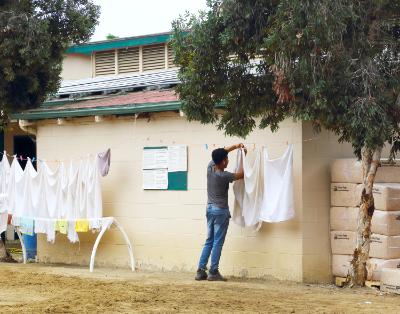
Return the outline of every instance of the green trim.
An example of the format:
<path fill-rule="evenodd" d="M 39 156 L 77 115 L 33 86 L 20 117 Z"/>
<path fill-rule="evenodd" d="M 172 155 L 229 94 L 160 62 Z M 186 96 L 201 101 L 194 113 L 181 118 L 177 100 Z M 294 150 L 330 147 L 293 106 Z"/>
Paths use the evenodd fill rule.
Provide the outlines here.
<path fill-rule="evenodd" d="M 166 149 L 169 147 L 165 146 L 146 146 L 148 147 L 143 147 L 144 150 L 148 150 L 161 149 Z"/>
<path fill-rule="evenodd" d="M 165 34 L 161 34 L 145 36 L 119 39 L 116 39 L 108 41 L 96 42 L 73 46 L 69 47 L 66 51 L 67 54 L 73 54 L 73 53 L 90 55 L 94 52 L 99 51 L 110 50 L 123 48 L 147 45 L 164 43 L 168 42 L 171 37 L 170 33 Z"/>
<path fill-rule="evenodd" d="M 75 108 L 73 109 L 51 110 L 42 110 L 12 114 L 11 119 L 32 120 L 38 120 L 62 118 L 91 116 L 100 115 L 119 115 L 141 113 L 171 111 L 180 110 L 181 106 L 181 101 L 175 101 L 173 102 L 145 103 L 139 104 L 134 104 L 119 106 L 84 108 L 79 109 Z"/>

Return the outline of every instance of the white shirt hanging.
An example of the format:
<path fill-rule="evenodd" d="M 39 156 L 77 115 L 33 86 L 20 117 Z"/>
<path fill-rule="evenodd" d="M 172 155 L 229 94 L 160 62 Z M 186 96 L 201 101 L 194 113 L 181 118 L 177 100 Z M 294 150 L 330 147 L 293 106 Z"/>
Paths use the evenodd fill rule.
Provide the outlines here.
<path fill-rule="evenodd" d="M 235 202 L 233 217 L 234 222 L 242 226 L 250 227 L 255 226 L 259 223 L 259 218 L 261 206 L 263 199 L 263 188 L 262 155 L 260 150 L 256 150 L 252 156 L 246 156 L 243 150 L 238 152 L 238 165 L 240 165 L 240 161 L 243 160 L 244 180 L 241 180 L 234 184 Z"/>
<path fill-rule="evenodd" d="M 267 222 L 280 222 L 292 219 L 295 215 L 293 193 L 293 146 L 289 145 L 283 156 L 279 158 L 270 160 L 267 149 L 264 149 L 264 193 L 260 216 L 260 220 Z"/>

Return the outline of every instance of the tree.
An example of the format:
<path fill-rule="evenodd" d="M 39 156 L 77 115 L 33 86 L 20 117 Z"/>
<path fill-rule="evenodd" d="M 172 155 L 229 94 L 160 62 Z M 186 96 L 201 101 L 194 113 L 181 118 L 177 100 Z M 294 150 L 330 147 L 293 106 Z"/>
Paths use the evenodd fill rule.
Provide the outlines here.
<path fill-rule="evenodd" d="M 364 187 L 361 200 L 356 245 L 353 261 L 352 284 L 364 286 L 366 278 L 366 263 L 369 253 L 371 220 L 374 209 L 372 189 L 383 146 L 388 142 L 391 146 L 392 157 L 400 147 L 399 127 L 400 117 L 400 2 L 388 0 L 280 0 L 208 0 L 208 10 L 198 16 L 186 15 L 173 22 L 173 44 L 175 55 L 175 63 L 180 66 L 179 77 L 182 83 L 176 87 L 183 104 L 183 108 L 189 120 L 197 120 L 203 123 L 216 123 L 226 134 L 244 137 L 256 127 L 278 129 L 280 122 L 287 118 L 311 122 L 316 132 L 324 128 L 337 134 L 340 142 L 348 142 L 352 144 L 356 156 L 362 159 L 364 175 Z M 222 116 L 217 115 L 215 108 L 216 104 L 224 105 L 225 110 Z M 257 126 L 256 117 L 261 121 Z"/>
<path fill-rule="evenodd" d="M 107 40 L 118 39 L 119 37 L 110 33 L 106 36 L 106 38 Z"/>
<path fill-rule="evenodd" d="M 79 43 L 89 40 L 94 31 L 99 15 L 99 7 L 93 4 L 93 0 L 0 0 L 0 126 L 2 130 L 7 123 L 9 113 L 37 107 L 45 100 L 48 95 L 58 90 L 63 57 L 66 49 L 72 44 Z M 0 240 L 0 258 L 7 255 L 3 244 Z"/>
<path fill-rule="evenodd" d="M 0 0 L 0 108 L 3 112 L 0 127 L 7 123 L 9 113 L 22 110 L 34 108 L 40 105 L 49 94 L 56 92 L 59 86 L 63 55 L 65 51 L 71 44 L 79 43 L 89 40 L 94 31 L 99 15 L 99 7 L 93 4 L 93 0 Z"/>

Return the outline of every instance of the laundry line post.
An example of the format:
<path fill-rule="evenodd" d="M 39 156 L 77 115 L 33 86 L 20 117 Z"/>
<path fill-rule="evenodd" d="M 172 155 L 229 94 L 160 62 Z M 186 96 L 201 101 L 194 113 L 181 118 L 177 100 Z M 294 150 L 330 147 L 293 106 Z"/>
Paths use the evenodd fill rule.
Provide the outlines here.
<path fill-rule="evenodd" d="M 127 246 L 128 250 L 129 257 L 130 259 L 131 269 L 134 273 L 135 269 L 135 262 L 133 254 L 133 249 L 130 241 L 128 236 L 123 228 L 115 218 L 109 216 L 107 223 L 103 224 L 100 232 L 97 237 L 92 250 L 90 262 L 90 272 L 93 272 L 94 268 L 95 258 L 98 246 L 105 232 L 110 228 L 113 223 L 119 231 L 120 231 L 123 236 Z"/>
<path fill-rule="evenodd" d="M 27 254 L 25 244 L 23 240 L 23 237 L 18 227 L 14 227 L 14 229 L 17 234 L 20 241 L 23 255 L 23 263 L 26 264 L 27 262 Z"/>

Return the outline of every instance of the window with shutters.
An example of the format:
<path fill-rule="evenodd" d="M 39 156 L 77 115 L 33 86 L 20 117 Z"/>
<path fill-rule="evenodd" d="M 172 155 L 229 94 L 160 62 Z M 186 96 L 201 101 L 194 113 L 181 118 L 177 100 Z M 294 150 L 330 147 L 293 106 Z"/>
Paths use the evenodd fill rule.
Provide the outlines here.
<path fill-rule="evenodd" d="M 147 71 L 161 69 L 165 69 L 165 45 L 151 45 L 149 46 L 143 46 L 142 54 L 143 70 L 143 71 Z"/>
<path fill-rule="evenodd" d="M 111 75 L 115 74 L 115 50 L 112 50 L 108 51 L 96 52 L 94 56 L 95 58 L 95 74 L 96 76 L 107 75 Z"/>
<path fill-rule="evenodd" d="M 174 55 L 172 47 L 169 44 L 168 47 L 168 68 L 173 68 L 177 66 L 174 63 Z"/>
<path fill-rule="evenodd" d="M 131 73 L 135 72 L 139 72 L 139 47 L 130 47 L 132 48 L 120 49 L 118 51 L 118 74 Z"/>

